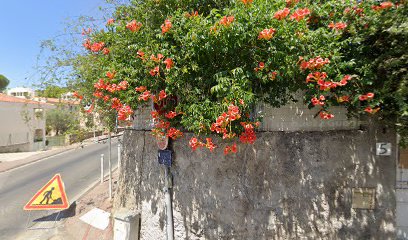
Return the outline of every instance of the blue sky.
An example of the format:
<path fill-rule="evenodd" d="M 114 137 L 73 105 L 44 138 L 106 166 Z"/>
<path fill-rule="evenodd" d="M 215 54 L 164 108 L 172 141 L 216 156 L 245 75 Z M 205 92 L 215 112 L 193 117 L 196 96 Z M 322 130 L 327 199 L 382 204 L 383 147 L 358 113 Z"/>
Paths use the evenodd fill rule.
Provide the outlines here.
<path fill-rule="evenodd" d="M 40 51 L 40 44 L 42 40 L 50 39 L 62 33 L 68 19 L 73 19 L 81 15 L 93 16 L 97 18 L 102 18 L 98 7 L 104 5 L 104 0 L 23 0 L 19 1 L 9 0 L 0 0 L 2 13 L 0 15 L 0 73 L 7 77 L 11 81 L 9 87 L 25 86 L 29 86 L 38 81 L 34 67 L 36 63 L 36 59 Z"/>

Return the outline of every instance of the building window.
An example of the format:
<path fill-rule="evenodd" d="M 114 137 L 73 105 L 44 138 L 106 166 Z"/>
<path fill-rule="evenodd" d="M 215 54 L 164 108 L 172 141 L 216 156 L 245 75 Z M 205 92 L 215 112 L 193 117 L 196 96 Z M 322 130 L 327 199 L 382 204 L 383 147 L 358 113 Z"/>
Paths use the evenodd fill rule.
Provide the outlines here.
<path fill-rule="evenodd" d="M 43 141 L 43 129 L 36 129 L 34 135 L 34 142 L 39 142 Z"/>

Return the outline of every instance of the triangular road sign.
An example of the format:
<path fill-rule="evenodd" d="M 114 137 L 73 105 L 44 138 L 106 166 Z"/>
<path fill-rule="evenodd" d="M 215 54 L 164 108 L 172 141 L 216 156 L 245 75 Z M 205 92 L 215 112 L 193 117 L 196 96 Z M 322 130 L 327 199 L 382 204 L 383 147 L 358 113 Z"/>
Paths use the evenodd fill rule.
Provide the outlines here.
<path fill-rule="evenodd" d="M 62 182 L 60 174 L 56 174 L 49 182 L 40 189 L 24 207 L 24 210 L 49 210 L 56 209 L 61 210 L 69 208 L 69 204 L 67 198 L 64 187 L 64 183 Z"/>

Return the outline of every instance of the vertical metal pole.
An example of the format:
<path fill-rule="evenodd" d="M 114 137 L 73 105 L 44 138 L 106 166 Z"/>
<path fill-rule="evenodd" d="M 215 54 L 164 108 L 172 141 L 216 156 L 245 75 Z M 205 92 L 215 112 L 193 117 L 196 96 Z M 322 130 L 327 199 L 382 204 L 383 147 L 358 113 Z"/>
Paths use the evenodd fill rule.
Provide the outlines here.
<path fill-rule="evenodd" d="M 101 170 L 100 183 L 103 183 L 104 177 L 104 154 L 101 154 L 100 164 L 101 166 Z"/>
<path fill-rule="evenodd" d="M 121 163 L 121 145 L 119 141 L 118 146 L 118 169 L 120 173 Z"/>
<path fill-rule="evenodd" d="M 110 130 L 108 135 L 109 143 L 109 156 L 108 160 L 109 159 L 108 163 L 109 167 L 109 198 L 112 199 L 112 175 L 111 158 L 111 133 Z"/>
<path fill-rule="evenodd" d="M 166 205 L 167 225 L 167 240 L 173 240 L 174 238 L 173 221 L 172 204 L 170 190 L 172 187 L 171 176 L 169 172 L 169 169 L 166 165 L 165 170 L 165 186 L 164 188 Z"/>
<path fill-rule="evenodd" d="M 95 113 L 94 111 L 92 117 L 93 115 L 93 139 L 94 143 L 98 142 L 96 140 L 96 130 L 95 117 Z"/>

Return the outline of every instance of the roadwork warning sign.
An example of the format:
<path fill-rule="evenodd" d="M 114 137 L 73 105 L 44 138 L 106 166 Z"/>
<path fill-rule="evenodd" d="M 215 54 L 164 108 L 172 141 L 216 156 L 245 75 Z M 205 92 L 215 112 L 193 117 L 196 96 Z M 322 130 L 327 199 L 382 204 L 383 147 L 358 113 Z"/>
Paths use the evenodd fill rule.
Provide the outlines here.
<path fill-rule="evenodd" d="M 49 182 L 40 189 L 24 207 L 24 210 L 52 210 L 56 209 L 61 210 L 69 208 L 69 204 L 67 198 L 64 187 L 64 183 L 62 182 L 60 174 L 56 174 Z"/>

